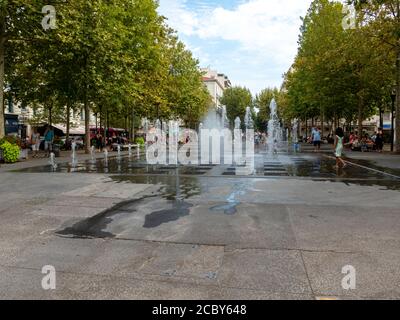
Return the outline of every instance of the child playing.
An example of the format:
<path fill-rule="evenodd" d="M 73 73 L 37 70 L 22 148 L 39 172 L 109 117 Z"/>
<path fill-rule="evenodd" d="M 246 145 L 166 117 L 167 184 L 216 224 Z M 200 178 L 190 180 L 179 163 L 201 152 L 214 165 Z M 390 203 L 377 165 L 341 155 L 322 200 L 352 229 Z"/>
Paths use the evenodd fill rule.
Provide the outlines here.
<path fill-rule="evenodd" d="M 336 166 L 335 168 L 339 169 L 341 164 L 344 169 L 347 166 L 345 161 L 342 159 L 343 151 L 344 143 L 343 145 L 344 133 L 342 128 L 337 128 L 336 131 L 335 144 L 334 144 L 336 160 Z"/>

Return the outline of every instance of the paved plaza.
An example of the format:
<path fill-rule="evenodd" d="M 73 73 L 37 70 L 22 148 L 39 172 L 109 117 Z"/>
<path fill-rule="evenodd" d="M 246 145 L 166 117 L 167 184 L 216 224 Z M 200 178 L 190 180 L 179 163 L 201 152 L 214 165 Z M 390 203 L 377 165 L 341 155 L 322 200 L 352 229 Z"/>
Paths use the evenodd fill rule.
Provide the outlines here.
<path fill-rule="evenodd" d="M 335 170 L 329 150 L 316 155 L 306 149 L 298 154 L 282 152 L 272 157 L 260 151 L 256 156 L 256 170 L 253 176 L 238 175 L 235 166 L 206 166 L 194 167 L 148 166 L 142 161 L 125 156 L 121 159 L 111 158 L 106 167 L 101 158 L 94 162 L 82 156 L 78 165 L 71 167 L 67 158 L 59 159 L 58 168 L 54 173 L 45 159 L 0 168 L 0 299 L 259 299 L 400 299 L 400 175 L 396 168 L 397 158 L 387 155 L 381 162 L 393 163 L 389 171 L 370 159 L 349 159 L 350 165 L 342 170 Z M 42 287 L 42 268 L 47 265 L 55 266 L 57 290 L 44 291 Z M 346 291 L 342 285 L 344 266 L 353 266 L 356 271 L 356 289 Z"/>

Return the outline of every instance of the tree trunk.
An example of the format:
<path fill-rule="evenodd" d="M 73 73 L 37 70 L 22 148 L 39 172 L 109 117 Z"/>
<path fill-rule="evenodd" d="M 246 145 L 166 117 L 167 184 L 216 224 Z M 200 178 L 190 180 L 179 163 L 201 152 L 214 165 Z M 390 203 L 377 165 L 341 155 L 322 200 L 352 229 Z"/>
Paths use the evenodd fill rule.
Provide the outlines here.
<path fill-rule="evenodd" d="M 400 153 L 400 47 L 399 49 L 398 47 L 397 52 L 396 75 L 396 85 L 397 89 L 396 100 L 396 108 L 395 135 L 395 151 L 399 153 Z"/>
<path fill-rule="evenodd" d="M 68 141 L 70 136 L 70 114 L 71 110 L 70 103 L 68 100 L 67 106 L 66 117 L 67 117 L 66 120 L 66 141 Z"/>
<path fill-rule="evenodd" d="M 90 154 L 90 130 L 90 112 L 87 94 L 87 85 L 85 89 L 84 99 L 84 103 L 85 121 L 85 152 L 86 154 Z"/>
<path fill-rule="evenodd" d="M 361 97 L 359 97 L 358 114 L 358 137 L 361 139 L 363 135 L 363 120 L 364 122 L 363 115 L 363 98 Z"/>
<path fill-rule="evenodd" d="M 110 128 L 109 121 L 109 112 L 107 109 L 106 114 L 106 132 L 105 137 L 108 138 L 109 138 L 109 126 Z"/>
<path fill-rule="evenodd" d="M 306 117 L 305 124 L 305 128 L 306 136 L 306 140 L 308 137 L 308 120 Z"/>
<path fill-rule="evenodd" d="M 4 137 L 5 135 L 5 126 L 4 107 L 4 87 L 5 71 L 4 67 L 5 63 L 5 39 L 0 35 L 0 139 Z M 2 30 L 0 30 L 0 34 L 2 33 Z"/>
<path fill-rule="evenodd" d="M 50 106 L 49 104 L 49 108 L 48 111 L 49 109 L 49 114 L 48 121 L 50 126 L 52 126 L 52 107 L 53 109 L 52 103 Z"/>
<path fill-rule="evenodd" d="M 321 129 L 322 137 L 326 136 L 324 135 L 325 129 L 324 123 L 325 119 L 324 120 L 324 115 L 325 114 L 321 113 Z"/>

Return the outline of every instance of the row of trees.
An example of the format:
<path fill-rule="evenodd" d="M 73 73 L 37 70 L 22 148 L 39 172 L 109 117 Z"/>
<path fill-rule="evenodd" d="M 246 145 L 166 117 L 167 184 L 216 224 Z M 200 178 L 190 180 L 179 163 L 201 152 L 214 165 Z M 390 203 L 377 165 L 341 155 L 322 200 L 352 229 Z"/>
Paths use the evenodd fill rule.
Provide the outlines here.
<path fill-rule="evenodd" d="M 283 87 L 286 97 L 281 111 L 286 118 L 298 118 L 304 120 L 317 117 L 323 120 L 335 123 L 340 119 L 346 119 L 348 123 L 357 122 L 361 133 L 363 121 L 380 110 L 390 109 L 392 90 L 397 86 L 397 115 L 400 111 L 400 1 L 348 1 L 356 7 L 356 22 L 354 27 L 344 28 L 347 23 L 342 3 L 336 1 L 320 0 L 314 0 L 311 5 L 301 27 L 301 31 L 298 54 L 292 67 L 285 76 L 285 81 Z M 397 116 L 397 137 L 400 137 L 400 120 Z M 397 139 L 397 151 L 400 151 L 400 139 Z"/>
<path fill-rule="evenodd" d="M 133 127 L 133 119 L 142 117 L 167 119 L 180 118 L 189 126 L 193 126 L 207 110 L 211 103 L 211 98 L 202 82 L 202 76 L 198 63 L 166 23 L 164 18 L 157 13 L 158 1 L 152 0 L 78 0 L 55 3 L 56 13 L 56 29 L 43 30 L 41 23 L 44 16 L 42 10 L 43 6 L 51 4 L 50 0 L 33 0 L 28 3 L 23 0 L 0 0 L 0 106 L 4 105 L 5 95 L 45 113 L 51 123 L 55 119 L 65 122 L 69 131 L 71 110 L 85 110 L 86 143 L 89 147 L 89 112 L 97 113 L 103 125 L 113 120 L 115 126 L 129 123 L 129 128 Z M 0 138 L 4 133 L 4 108 L 0 108 Z"/>

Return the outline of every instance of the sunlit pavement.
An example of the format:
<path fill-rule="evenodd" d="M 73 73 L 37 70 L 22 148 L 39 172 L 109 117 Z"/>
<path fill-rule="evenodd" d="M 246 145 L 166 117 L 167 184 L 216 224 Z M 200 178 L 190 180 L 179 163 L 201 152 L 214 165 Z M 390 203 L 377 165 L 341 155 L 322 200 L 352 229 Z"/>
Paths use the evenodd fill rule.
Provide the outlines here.
<path fill-rule="evenodd" d="M 307 153 L 270 155 L 257 153 L 254 176 L 238 175 L 234 166 L 209 166 L 178 168 L 169 166 L 148 166 L 134 158 L 111 158 L 105 167 L 103 159 L 81 161 L 76 167 L 60 162 L 55 173 L 47 164 L 17 172 L 1 172 L 0 180 L 0 298 L 45 299 L 338 299 L 387 299 L 400 298 L 400 199 L 399 195 L 400 181 L 396 172 L 383 172 L 376 164 L 355 162 L 342 170 L 336 170 L 330 152 L 319 154 Z M 42 287 L 42 268 L 46 265 L 55 266 L 57 278 L 56 290 L 45 291 Z M 342 285 L 344 266 L 353 266 L 356 271 L 356 289 L 346 291 Z"/>

